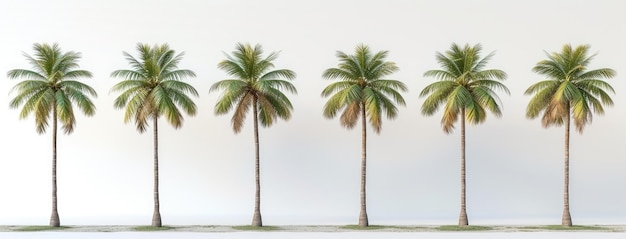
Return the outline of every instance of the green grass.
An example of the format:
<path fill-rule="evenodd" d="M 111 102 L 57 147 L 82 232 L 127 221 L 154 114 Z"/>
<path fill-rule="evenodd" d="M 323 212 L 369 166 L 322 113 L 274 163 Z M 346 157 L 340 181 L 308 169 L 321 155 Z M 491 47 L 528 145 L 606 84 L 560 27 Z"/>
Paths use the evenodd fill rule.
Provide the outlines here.
<path fill-rule="evenodd" d="M 71 227 L 63 226 L 58 227 L 46 226 L 26 226 L 24 227 L 23 227 L 15 229 L 15 231 L 29 232 L 40 231 L 51 231 L 62 230 L 70 228 Z"/>
<path fill-rule="evenodd" d="M 559 225 L 547 225 L 545 226 L 533 226 L 523 227 L 520 229 L 538 229 L 545 230 L 566 231 L 576 231 L 605 230 L 611 230 L 608 228 L 596 226 L 592 226 L 574 225 L 570 227 Z"/>
<path fill-rule="evenodd" d="M 436 227 L 435 229 L 439 231 L 483 231 L 490 230 L 494 229 L 492 227 L 482 226 L 471 226 L 473 225 L 466 226 L 448 225 L 444 225 L 442 226 Z"/>
<path fill-rule="evenodd" d="M 358 230 L 372 230 L 391 229 L 418 229 L 422 227 L 419 227 L 400 226 L 382 225 L 370 225 L 367 227 L 361 227 L 357 225 L 344 225 L 346 226 L 342 226 L 338 227 L 341 229 Z"/>
<path fill-rule="evenodd" d="M 163 231 L 175 229 L 175 227 L 167 226 L 156 227 L 150 226 L 139 226 L 131 228 L 135 231 Z"/>
<path fill-rule="evenodd" d="M 241 226 L 232 226 L 233 229 L 247 231 L 274 231 L 281 230 L 281 228 L 276 226 L 259 226 L 243 225 Z"/>
<path fill-rule="evenodd" d="M 370 225 L 366 227 L 361 227 L 358 225 L 347 225 L 339 227 L 342 229 L 359 230 L 376 230 L 383 229 L 387 228 L 387 227 L 379 225 Z"/>

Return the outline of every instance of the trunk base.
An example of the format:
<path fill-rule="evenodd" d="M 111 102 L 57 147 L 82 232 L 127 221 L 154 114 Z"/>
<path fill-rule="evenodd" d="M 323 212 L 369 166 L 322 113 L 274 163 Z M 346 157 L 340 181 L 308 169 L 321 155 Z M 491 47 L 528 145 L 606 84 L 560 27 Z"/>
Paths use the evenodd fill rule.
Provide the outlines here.
<path fill-rule="evenodd" d="M 369 225 L 369 223 L 367 213 L 365 210 L 361 210 L 359 218 L 359 227 L 368 227 Z"/>
<path fill-rule="evenodd" d="M 155 211 L 153 215 L 151 226 L 154 227 L 161 227 L 162 225 L 161 216 L 159 211 Z"/>
<path fill-rule="evenodd" d="M 256 211 L 255 213 L 254 211 L 253 218 L 251 226 L 252 224 L 252 226 L 256 226 L 261 227 L 262 225 L 262 218 L 260 212 Z"/>
<path fill-rule="evenodd" d="M 467 214 L 465 209 L 462 209 L 459 217 L 459 221 L 458 225 L 461 226 L 468 226 L 469 222 L 468 224 L 468 219 Z"/>
<path fill-rule="evenodd" d="M 562 219 L 562 226 L 566 226 L 568 227 L 572 226 L 572 223 L 571 216 L 568 208 L 564 209 Z"/>
<path fill-rule="evenodd" d="M 50 226 L 53 227 L 60 227 L 60 221 L 59 217 L 58 212 L 55 208 L 52 212 L 50 219 Z"/>

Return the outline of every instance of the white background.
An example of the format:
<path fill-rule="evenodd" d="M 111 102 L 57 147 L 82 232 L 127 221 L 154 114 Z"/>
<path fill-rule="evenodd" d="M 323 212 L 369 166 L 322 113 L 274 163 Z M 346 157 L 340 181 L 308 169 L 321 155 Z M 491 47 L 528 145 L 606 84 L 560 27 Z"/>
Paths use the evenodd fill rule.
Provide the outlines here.
<path fill-rule="evenodd" d="M 496 51 L 489 67 L 505 70 L 511 95 L 500 94 L 504 110 L 501 119 L 489 115 L 485 124 L 467 128 L 468 212 L 471 224 L 559 224 L 562 208 L 563 128 L 543 129 L 539 121 L 525 119 L 525 107 L 530 97 L 522 94 L 529 85 L 543 78 L 530 70 L 548 52 L 559 51 L 564 44 L 591 44 L 591 53 L 598 53 L 590 68 L 610 67 L 618 71 L 618 78 L 609 81 L 616 90 L 615 106 L 607 108 L 605 116 L 596 116 L 583 134 L 573 133 L 571 144 L 571 208 L 574 224 L 626 224 L 626 194 L 621 184 L 626 180 L 623 142 L 626 98 L 624 81 L 626 44 L 624 2 L 615 0 L 583 1 L 562 0 L 500 1 L 493 0 L 449 1 L 347 1 L 298 1 L 276 0 L 260 1 L 140 0 L 132 1 L 25 0 L 0 2 L 0 73 L 29 66 L 22 54 L 32 54 L 32 43 L 59 43 L 63 50 L 82 52 L 81 68 L 92 72 L 95 78 L 83 80 L 98 91 L 96 116 L 89 118 L 80 115 L 75 133 L 58 137 L 59 212 L 62 224 L 149 224 L 152 213 L 152 134 L 139 134 L 132 124 L 123 124 L 123 112 L 112 108 L 115 95 L 108 92 L 120 80 L 109 77 L 111 71 L 128 68 L 122 50 L 135 55 L 135 43 L 166 43 L 185 56 L 179 67 L 194 70 L 198 77 L 188 80 L 202 95 L 196 99 L 199 112 L 195 117 L 188 117 L 179 131 L 160 121 L 161 203 L 164 224 L 248 224 L 252 216 L 254 187 L 252 126 L 249 121 L 238 136 L 232 133 L 229 116 L 215 116 L 212 109 L 220 93 L 208 94 L 209 85 L 228 77 L 215 66 L 238 42 L 261 43 L 267 52 L 281 51 L 275 66 L 294 70 L 299 76 L 294 82 L 300 93 L 290 96 L 295 108 L 292 119 L 261 130 L 262 209 L 264 224 L 356 224 L 359 202 L 360 131 L 342 129 L 337 119 L 324 119 L 320 91 L 331 82 L 321 79 L 323 70 L 337 65 L 336 50 L 352 53 L 358 43 L 368 44 L 374 51 L 390 50 L 389 60 L 395 61 L 401 70 L 391 78 L 405 82 L 411 90 L 404 95 L 407 102 L 395 120 L 385 120 L 380 136 L 370 131 L 368 145 L 368 207 L 371 224 L 455 224 L 458 216 L 460 138 L 458 130 L 448 136 L 440 129 L 440 113 L 432 117 L 421 116 L 419 92 L 435 80 L 422 77 L 425 71 L 438 68 L 434 53 L 446 51 L 452 43 L 483 44 L 484 54 Z M 37 135 L 32 117 L 20 122 L 18 110 L 9 109 L 10 90 L 18 81 L 5 79 L 0 82 L 0 121 L 0 224 L 48 224 L 50 209 L 51 134 Z"/>

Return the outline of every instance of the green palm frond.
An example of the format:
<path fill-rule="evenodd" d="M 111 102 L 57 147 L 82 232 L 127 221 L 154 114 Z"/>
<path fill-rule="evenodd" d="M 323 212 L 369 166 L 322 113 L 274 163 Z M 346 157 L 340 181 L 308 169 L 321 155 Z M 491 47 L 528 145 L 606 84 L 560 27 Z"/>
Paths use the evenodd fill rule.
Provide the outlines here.
<path fill-rule="evenodd" d="M 360 77 L 360 70 L 355 70 L 349 71 L 349 69 L 329 68 L 323 73 L 322 77 L 325 79 L 336 79 L 341 81 L 352 82 L 357 82 L 357 81 Z M 344 66 L 344 68 L 347 68 L 352 66 Z"/>
<path fill-rule="evenodd" d="M 181 128 L 184 118 L 181 109 L 190 116 L 194 116 L 196 112 L 196 105 L 188 95 L 199 97 L 198 93 L 194 87 L 187 83 L 183 82 L 184 79 L 197 76 L 193 71 L 186 69 L 179 69 L 178 66 L 185 53 L 176 54 L 167 44 L 153 45 L 138 43 L 135 48 L 139 54 L 135 57 L 128 53 L 122 52 L 131 69 L 123 69 L 112 72 L 111 77 L 124 79 L 112 87 L 111 92 L 121 92 L 114 101 L 114 107 L 120 109 L 125 108 L 124 122 L 135 121 L 138 132 L 145 132 L 151 118 L 163 116 L 175 128 Z"/>
<path fill-rule="evenodd" d="M 281 70 L 274 70 L 266 73 L 259 77 L 261 80 L 266 81 L 280 79 L 285 79 L 292 80 L 296 78 L 296 75 L 294 71 L 283 69 L 279 69 Z"/>
<path fill-rule="evenodd" d="M 284 80 L 280 80 L 269 79 L 265 80 L 262 80 L 257 82 L 257 83 L 259 90 L 263 91 L 266 89 L 273 92 L 273 90 L 284 90 L 291 93 L 297 94 L 297 89 L 289 82 Z"/>
<path fill-rule="evenodd" d="M 408 91 L 408 87 L 403 83 L 395 80 L 390 80 L 383 79 L 379 80 L 375 80 L 371 82 L 372 88 L 385 94 L 378 94 L 383 97 L 391 96 L 396 103 L 405 107 L 406 103 L 402 95 L 397 91 L 401 91 L 405 92 Z"/>
<path fill-rule="evenodd" d="M 262 126 L 266 127 L 273 124 L 273 123 L 278 116 L 279 112 L 278 108 L 282 107 L 285 109 L 284 105 L 280 105 L 272 96 L 271 94 L 262 94 L 257 97 L 258 111 L 259 116 L 258 119 Z M 278 105 L 280 107 L 274 107 Z M 285 114 L 283 109 L 283 115 Z"/>
<path fill-rule="evenodd" d="M 136 126 L 142 125 L 143 131 L 141 129 L 140 132 L 146 131 L 143 125 L 148 119 L 145 119 L 139 116 L 141 112 L 145 111 L 144 108 L 151 108 L 147 106 L 151 103 L 149 99 L 150 92 L 147 88 L 143 88 L 137 87 L 137 88 L 128 90 L 123 93 L 115 99 L 114 104 L 116 108 L 121 109 L 125 107 L 124 122 L 127 123 L 135 119 L 141 122 L 136 122 Z"/>
<path fill-rule="evenodd" d="M 245 96 L 250 94 L 246 87 L 244 85 L 244 87 L 229 89 L 230 90 L 224 92 L 221 97 L 219 101 L 216 103 L 215 108 L 215 114 L 219 115 L 228 113 L 234 105 L 238 104 L 239 101 L 245 98 Z"/>
<path fill-rule="evenodd" d="M 145 79 L 149 78 L 144 71 L 124 70 L 117 70 L 113 72 L 112 71 L 111 77 L 116 78 L 122 78 L 128 80 L 138 81 L 142 81 L 142 79 Z M 112 88 L 112 91 L 116 91 L 115 86 L 113 90 Z"/>
<path fill-rule="evenodd" d="M 580 80 L 585 79 L 585 80 L 589 79 L 593 79 L 612 78 L 616 76 L 616 72 L 612 69 L 607 68 L 604 68 L 600 69 L 596 69 L 581 73 L 578 77 Z M 612 87 L 606 83 L 605 87 L 613 92 L 614 92 Z"/>
<path fill-rule="evenodd" d="M 446 101 L 454 90 L 459 84 L 453 81 L 441 81 L 432 83 L 424 88 L 420 93 L 420 97 L 428 96 L 425 100 L 421 107 L 421 113 L 428 116 L 432 115 L 439 109 L 440 105 Z"/>
<path fill-rule="evenodd" d="M 426 77 L 432 77 L 440 80 L 444 80 L 453 81 L 457 78 L 454 73 L 448 71 L 442 70 L 430 70 L 424 73 L 425 78 Z"/>
<path fill-rule="evenodd" d="M 116 109 L 120 109 L 124 108 L 129 100 L 130 99 L 138 95 L 147 95 L 147 90 L 150 86 L 148 82 L 139 80 L 126 80 L 118 83 L 112 87 L 111 92 L 122 92 L 114 101 L 114 106 Z"/>
<path fill-rule="evenodd" d="M 39 72 L 31 70 L 25 69 L 13 69 L 15 70 L 11 70 L 7 73 L 7 77 L 10 79 L 21 79 L 19 78 L 30 80 L 47 81 L 47 77 Z"/>
<path fill-rule="evenodd" d="M 73 82 L 75 86 L 69 86 L 65 88 L 65 94 L 69 101 L 74 102 L 83 113 L 88 116 L 94 116 L 96 108 L 94 104 L 86 93 L 94 97 L 96 96 L 95 90 L 88 86 L 79 82 Z M 67 81 L 63 83 L 68 83 Z M 65 84 L 68 85 L 70 84 Z"/>
<path fill-rule="evenodd" d="M 375 132 L 379 133 L 382 126 L 381 116 L 383 113 L 382 104 L 378 96 L 375 91 L 371 88 L 364 88 L 363 91 L 363 97 L 362 95 L 363 101 L 364 111 L 366 111 L 366 116 L 368 116 L 370 124 L 372 125 Z"/>
<path fill-rule="evenodd" d="M 16 96 L 10 101 L 9 106 L 14 109 L 23 106 L 20 115 L 21 120 L 33 114 L 35 118 L 36 131 L 41 134 L 45 132 L 52 114 L 56 108 L 57 118 L 51 119 L 58 121 L 66 134 L 73 132 L 76 122 L 74 112 L 74 104 L 86 115 L 91 116 L 95 114 L 95 106 L 89 97 L 97 97 L 96 91 L 91 87 L 76 80 L 83 78 L 92 78 L 91 72 L 79 69 L 78 61 L 81 57 L 80 53 L 69 51 L 64 53 L 56 43 L 51 45 L 35 43 L 33 47 L 34 52 L 33 56 L 23 53 L 32 69 L 17 69 L 9 71 L 6 76 L 11 79 L 24 79 L 11 89 L 10 93 L 16 92 Z"/>
<path fill-rule="evenodd" d="M 156 110 L 156 115 L 163 116 L 173 127 L 177 129 L 181 127 L 183 120 L 183 116 L 175 103 L 171 90 L 166 88 L 161 84 L 153 89 L 152 94 L 153 92 L 155 106 Z M 186 107 L 192 107 L 192 114 L 190 115 L 195 115 L 195 104 L 192 106 L 183 106 Z"/>
<path fill-rule="evenodd" d="M 360 91 L 359 87 L 352 84 L 347 85 L 349 86 L 344 87 L 336 93 L 331 96 L 331 94 L 330 93 L 323 95 L 326 96 L 330 96 L 323 109 L 323 115 L 327 118 L 334 118 L 339 111 L 344 107 L 347 107 L 347 105 L 344 105 L 345 99 L 348 91 L 350 91 L 351 87 L 357 88 L 358 89 L 355 90 Z M 340 82 L 335 82 L 338 83 Z"/>
<path fill-rule="evenodd" d="M 612 100 L 608 94 L 608 92 L 615 93 L 614 88 L 606 82 L 601 80 L 590 79 L 588 80 L 582 80 L 577 82 L 581 89 L 589 96 L 598 96 L 601 100 L 603 105 L 611 106 L 614 104 Z"/>
<path fill-rule="evenodd" d="M 323 89 L 321 95 L 323 97 L 327 97 L 333 95 L 333 94 L 350 87 L 354 85 L 354 83 L 347 81 L 335 81 L 337 82 L 333 82 Z"/>
<path fill-rule="evenodd" d="M 389 51 L 383 51 L 372 53 L 367 45 L 356 45 L 354 56 L 340 51 L 336 53 L 339 63 L 336 68 L 329 68 L 323 72 L 322 77 L 329 80 L 336 80 L 324 88 L 321 93 L 321 97 L 329 97 L 323 109 L 323 115 L 327 118 L 334 118 L 341 110 L 340 122 L 342 126 L 349 129 L 355 127 L 363 109 L 376 133 L 380 132 L 382 125 L 382 114 L 389 119 L 395 118 L 397 114 L 397 108 L 395 104 L 404 105 L 406 104 L 400 92 L 406 92 L 408 88 L 403 82 L 385 78 L 399 70 L 393 62 L 386 61 Z"/>
<path fill-rule="evenodd" d="M 61 91 L 57 91 L 55 95 L 56 106 L 57 112 L 58 121 L 62 122 L 62 128 L 64 132 L 68 134 L 72 132 L 75 125 L 75 119 L 72 105 L 70 101 L 65 93 Z"/>
<path fill-rule="evenodd" d="M 485 122 L 488 110 L 497 117 L 501 117 L 501 102 L 495 91 L 502 91 L 510 95 L 508 88 L 501 82 L 507 78 L 507 74 L 503 70 L 493 69 L 484 69 L 495 54 L 491 53 L 481 59 L 482 46 L 478 44 L 473 46 L 467 44 L 463 46 L 452 44 L 449 50 L 443 53 L 436 52 L 436 59 L 442 69 L 429 70 L 425 72 L 423 76 L 435 78 L 439 81 L 427 85 L 420 93 L 420 97 L 426 97 L 421 109 L 421 113 L 428 116 L 434 114 L 443 105 L 443 114 L 441 122 L 445 133 L 451 133 L 457 120 L 462 117 L 469 122 L 475 124 Z M 463 116 L 457 115 L 466 112 Z"/>
<path fill-rule="evenodd" d="M 54 110 L 54 98 L 55 92 L 51 89 L 46 89 L 33 97 L 26 103 L 21 113 L 21 117 L 23 118 L 27 117 L 27 114 L 33 113 L 35 117 L 36 129 L 37 133 L 41 134 L 45 133 L 46 129 L 48 125 L 48 119 L 53 118 L 51 115 Z M 51 120 L 57 120 L 56 118 Z"/>
<path fill-rule="evenodd" d="M 191 78 L 196 76 L 194 72 L 190 70 L 181 69 L 179 70 L 166 71 L 161 74 L 163 74 L 162 81 L 180 81 L 186 78 Z M 171 68 L 173 66 L 169 64 L 167 68 Z"/>
<path fill-rule="evenodd" d="M 472 95 L 475 102 L 482 108 L 488 109 L 490 111 L 495 115 L 499 117 L 502 115 L 500 104 L 501 105 L 503 104 L 497 95 L 491 88 L 482 86 L 477 87 L 473 88 Z M 481 122 L 486 118 L 484 117 L 478 120 Z"/>
<path fill-rule="evenodd" d="M 17 95 L 10 101 L 10 108 L 18 108 L 22 103 L 30 98 L 39 92 L 49 89 L 47 81 L 37 80 L 24 80 L 15 85 L 9 92 L 12 93 L 17 91 Z"/>

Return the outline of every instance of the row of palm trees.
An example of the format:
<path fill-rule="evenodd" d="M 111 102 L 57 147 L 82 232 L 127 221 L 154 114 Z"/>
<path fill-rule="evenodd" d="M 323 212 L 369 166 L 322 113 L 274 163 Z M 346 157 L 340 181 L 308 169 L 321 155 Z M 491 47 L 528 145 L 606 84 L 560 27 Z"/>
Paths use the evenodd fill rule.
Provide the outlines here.
<path fill-rule="evenodd" d="M 166 44 L 152 45 L 139 43 L 136 47 L 139 56 L 123 53 L 131 68 L 114 71 L 110 76 L 123 79 L 110 90 L 120 94 L 113 102 L 116 109 L 125 109 L 124 123 L 133 121 L 140 133 L 144 133 L 152 122 L 154 137 L 154 210 L 151 226 L 158 227 L 162 226 L 159 206 L 158 119 L 162 116 L 175 128 L 181 128 L 184 118 L 182 113 L 192 116 L 196 114 L 196 106 L 190 96 L 198 96 L 196 89 L 182 80 L 195 76 L 194 71 L 177 68 L 184 54 L 178 54 Z M 75 106 L 87 116 L 95 115 L 95 107 L 90 97 L 98 97 L 95 90 L 77 79 L 93 77 L 91 72 L 79 69 L 78 61 L 81 55 L 74 51 L 63 52 L 57 44 L 34 44 L 34 56 L 24 54 L 33 69 L 16 69 L 8 72 L 8 79 L 25 79 L 15 85 L 11 91 L 17 94 L 10 102 L 11 109 L 21 107 L 20 119 L 34 115 L 37 133 L 43 134 L 52 120 L 52 210 L 50 226 L 59 227 L 60 223 L 57 207 L 56 161 L 57 122 L 67 135 L 72 132 L 76 123 L 74 112 Z M 527 117 L 533 119 L 541 115 L 543 127 L 565 125 L 564 206 L 562 225 L 572 226 L 569 208 L 569 145 L 570 123 L 572 119 L 579 133 L 591 121 L 593 113 L 602 114 L 605 107 L 613 104 L 608 93 L 614 93 L 613 88 L 604 80 L 615 76 L 615 71 L 608 68 L 588 70 L 587 66 L 594 56 L 588 54 L 589 45 L 576 46 L 564 45 L 561 51 L 547 54 L 547 59 L 538 62 L 533 71 L 547 78 L 530 86 L 525 93 L 532 96 L 527 108 Z M 353 55 L 337 51 L 338 65 L 323 72 L 322 77 L 333 81 L 321 93 L 322 97 L 329 97 L 322 114 L 330 120 L 338 115 L 341 125 L 350 129 L 361 123 L 362 141 L 361 184 L 359 226 L 368 227 L 368 220 L 366 205 L 366 129 L 368 120 L 375 133 L 381 132 L 383 115 L 390 120 L 397 116 L 397 105 L 406 105 L 401 93 L 407 91 L 407 85 L 387 77 L 398 70 L 396 63 L 387 60 L 388 51 L 372 52 L 367 45 L 358 45 Z M 501 82 L 507 78 L 506 72 L 496 69 L 485 69 L 494 54 L 481 57 L 481 44 L 472 46 L 452 44 L 449 50 L 435 55 L 441 69 L 427 71 L 424 76 L 438 80 L 422 89 L 419 97 L 426 97 L 421 109 L 422 114 L 430 116 L 443 108 L 441 123 L 445 133 L 451 133 L 460 118 L 461 138 L 461 208 L 459 226 L 469 225 L 466 209 L 465 131 L 466 123 L 477 124 L 484 122 L 488 111 L 499 117 L 501 113 L 501 103 L 495 91 L 502 91 L 510 95 L 508 88 Z M 278 56 L 275 51 L 264 57 L 262 46 L 238 43 L 235 50 L 217 65 L 228 74 L 230 78 L 214 83 L 208 92 L 220 91 L 221 95 L 214 107 L 215 114 L 220 115 L 233 111 L 231 121 L 234 132 L 239 133 L 250 110 L 252 110 L 255 154 L 255 202 L 252 226 L 262 226 L 260 207 L 260 164 L 258 126 L 269 127 L 279 119 L 289 120 L 293 107 L 285 92 L 296 94 L 297 90 L 291 82 L 296 78 L 295 72 L 287 69 L 275 69 L 273 62 Z"/>

